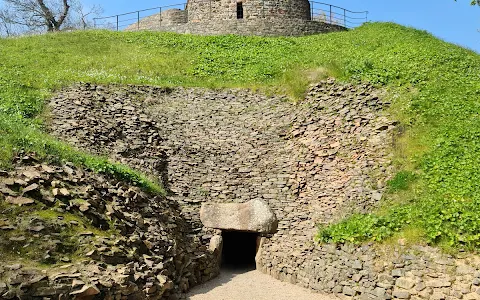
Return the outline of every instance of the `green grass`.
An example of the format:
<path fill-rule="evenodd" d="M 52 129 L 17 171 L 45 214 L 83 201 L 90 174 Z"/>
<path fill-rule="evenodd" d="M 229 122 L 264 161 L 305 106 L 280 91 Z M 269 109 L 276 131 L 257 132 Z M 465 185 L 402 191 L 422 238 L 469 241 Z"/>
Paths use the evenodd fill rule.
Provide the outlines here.
<path fill-rule="evenodd" d="M 480 109 L 480 57 L 476 53 L 439 40 L 425 32 L 389 23 L 372 23 L 352 31 L 297 38 L 272 38 L 228 36 L 206 37 L 165 33 L 139 32 L 118 33 L 103 31 L 76 32 L 0 40 L 0 162 L 6 167 L 15 151 L 21 148 L 43 154 L 49 154 L 121 176 L 147 186 L 149 181 L 128 169 L 78 152 L 46 135 L 42 128 L 45 101 L 54 90 L 76 82 L 147 84 L 167 86 L 244 87 L 281 91 L 299 99 L 309 82 L 329 74 L 349 82 L 366 81 L 387 89 L 392 100 L 392 111 L 401 122 L 405 132 L 396 145 L 396 163 L 399 173 L 389 184 L 388 206 L 371 215 L 358 215 L 330 227 L 320 229 L 318 239 L 325 242 L 385 240 L 406 229 L 421 233 L 429 243 L 452 245 L 459 248 L 478 249 L 480 245 Z"/>

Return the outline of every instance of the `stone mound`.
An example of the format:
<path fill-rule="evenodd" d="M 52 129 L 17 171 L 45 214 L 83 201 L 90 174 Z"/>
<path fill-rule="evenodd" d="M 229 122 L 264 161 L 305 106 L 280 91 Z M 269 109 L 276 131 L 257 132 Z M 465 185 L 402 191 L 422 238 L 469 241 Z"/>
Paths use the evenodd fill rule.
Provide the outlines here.
<path fill-rule="evenodd" d="M 74 263 L 55 269 L 59 274 L 45 274 L 17 264 L 0 266 L 0 279 L 8 278 L 8 285 L 0 280 L 0 293 L 10 300 L 18 293 L 39 291 L 39 297 L 63 296 L 113 295 L 117 298 L 154 297 L 171 297 L 197 283 L 208 279 L 215 274 L 221 243 L 219 232 L 204 228 L 198 217 L 202 203 L 245 203 L 255 199 L 268 203 L 278 218 L 278 231 L 273 234 L 263 234 L 256 257 L 258 269 L 276 278 L 316 290 L 337 293 L 358 299 L 480 299 L 480 264 L 477 257 L 461 254 L 452 257 L 429 247 L 404 247 L 401 242 L 385 252 L 371 245 L 315 245 L 312 240 L 319 224 L 326 224 L 353 212 L 367 212 L 379 202 L 392 172 L 390 148 L 397 123 L 384 111 L 389 105 L 381 92 L 369 85 L 347 85 L 328 80 L 311 86 L 305 99 L 295 104 L 280 96 L 267 96 L 240 89 L 216 90 L 80 84 L 60 92 L 51 100 L 52 134 L 84 150 L 108 156 L 113 160 L 143 171 L 161 180 L 169 193 L 166 198 L 135 191 L 140 196 L 124 195 L 130 188 L 123 183 L 82 170 L 83 177 L 70 179 L 70 170 L 78 171 L 70 165 L 46 165 L 55 170 L 57 184 L 44 179 L 30 183 L 31 172 L 44 172 L 41 164 L 18 158 L 17 169 L 11 172 L 0 171 L 3 184 L 0 205 L 11 216 L 0 221 L 3 248 L 14 245 L 13 249 L 29 249 L 28 243 L 50 230 L 49 239 L 55 247 L 63 227 L 75 228 L 75 221 L 58 219 L 59 226 L 29 217 L 39 204 L 48 207 L 50 199 L 66 197 L 66 202 L 53 200 L 58 209 L 67 210 L 96 225 L 95 230 L 79 229 L 78 240 L 81 245 L 95 245 L 87 264 Z M 89 198 L 71 199 L 86 181 L 93 189 L 93 199 L 103 199 L 100 204 L 90 203 Z M 52 246 L 47 258 L 57 261 L 68 260 L 63 251 Z M 98 233 L 108 230 L 134 232 L 116 240 Z M 45 191 L 34 197 L 29 195 L 39 189 Z M 107 205 L 114 205 L 116 212 L 111 214 Z M 118 257 L 122 260 L 114 263 L 107 259 Z M 138 216 L 144 219 L 142 228 Z M 80 247 L 82 255 L 88 250 Z"/>
<path fill-rule="evenodd" d="M 241 89 L 212 90 L 196 88 L 182 88 L 166 89 L 142 86 L 100 86 L 81 84 L 60 92 L 50 103 L 52 118 L 51 130 L 52 134 L 82 149 L 108 155 L 111 159 L 141 170 L 161 180 L 168 191 L 168 199 L 178 203 L 182 215 L 191 227 L 189 234 L 207 248 L 215 232 L 203 227 L 199 217 L 201 203 L 243 203 L 256 199 L 267 202 L 278 218 L 278 230 L 273 234 L 265 234 L 257 258 L 258 269 L 277 278 L 327 292 L 338 292 L 353 296 L 361 294 L 374 295 L 379 273 L 371 261 L 378 257 L 370 247 L 356 247 L 317 246 L 312 242 L 319 224 L 327 224 L 353 212 L 368 212 L 381 200 L 386 184 L 393 171 L 390 151 L 397 123 L 384 111 L 389 105 L 382 92 L 367 84 L 357 85 L 341 84 L 331 79 L 311 86 L 304 100 L 294 104 L 283 96 L 268 96 Z M 385 299 L 392 295 L 392 289 L 384 288 Z"/>
<path fill-rule="evenodd" d="M 13 171 L 0 171 L 0 208 L 3 212 L 0 218 L 0 247 L 3 257 L 0 257 L 0 299 L 39 299 L 43 298 L 68 299 L 75 297 L 82 299 L 93 296 L 103 299 L 127 297 L 131 299 L 154 299 L 167 298 L 184 292 L 191 286 L 208 280 L 216 275 L 217 267 L 212 255 L 192 237 L 188 235 L 191 230 L 181 216 L 179 206 L 162 196 L 149 193 L 121 181 L 80 168 L 68 163 L 56 164 L 38 160 L 35 156 L 23 154 L 15 159 Z M 45 266 L 50 267 L 43 272 Z"/>

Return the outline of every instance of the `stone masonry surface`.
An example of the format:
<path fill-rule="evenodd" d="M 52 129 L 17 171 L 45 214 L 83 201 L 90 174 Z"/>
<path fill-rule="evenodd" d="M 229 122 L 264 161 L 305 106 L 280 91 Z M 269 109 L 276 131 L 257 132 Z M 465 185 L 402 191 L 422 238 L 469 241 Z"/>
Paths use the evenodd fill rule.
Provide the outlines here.
<path fill-rule="evenodd" d="M 14 161 L 15 168 L 10 171 L 0 171 L 0 202 L 2 209 L 0 220 L 0 248 L 2 252 L 0 259 L 0 299 L 90 299 L 94 296 L 99 299 L 175 299 L 190 287 L 213 278 L 218 272 L 216 256 L 199 243 L 199 239 L 190 234 L 191 230 L 181 215 L 177 203 L 167 200 L 162 196 L 150 194 L 126 183 L 68 163 L 54 164 L 39 160 L 33 155 L 21 153 Z M 7 252 L 28 247 L 36 243 L 34 256 L 30 260 L 11 261 Z M 23 213 L 7 214 L 17 206 L 26 207 Z M 73 215 L 87 219 L 83 222 L 67 217 Z M 81 261 L 73 260 L 66 254 L 81 256 Z M 53 218 L 43 218 L 41 213 L 54 214 Z M 50 266 L 38 268 L 33 262 Z M 85 224 L 91 224 L 93 228 L 84 228 Z"/>
<path fill-rule="evenodd" d="M 243 10 L 243 19 L 275 18 L 278 19 L 296 19 L 309 20 L 311 17 L 310 4 L 308 0 L 244 0 L 240 1 L 234 0 L 189 0 L 187 5 L 188 21 L 193 23 L 207 20 L 210 22 L 215 22 L 219 20 L 232 20 L 237 19 L 237 4 L 242 2 Z"/>
<path fill-rule="evenodd" d="M 320 21 L 313 21 L 297 19 L 271 19 L 215 20 L 215 22 L 205 21 L 181 24 L 173 23 L 168 20 L 160 19 L 160 15 L 153 15 L 129 26 L 124 30 L 129 31 L 146 30 L 172 32 L 189 34 L 210 35 L 235 34 L 242 35 L 277 36 L 299 36 L 347 30 L 343 27 L 338 25 L 325 23 Z"/>
<path fill-rule="evenodd" d="M 344 85 L 328 80 L 310 87 L 305 100 L 295 103 L 282 96 L 267 96 L 240 89 L 218 90 L 129 86 L 98 86 L 83 84 L 61 92 L 51 102 L 52 121 L 51 128 L 53 134 L 85 150 L 108 155 L 113 159 L 146 172 L 160 179 L 169 191 L 168 198 L 179 204 L 184 217 L 193 229 L 190 233 L 206 246 L 217 232 L 201 226 L 198 210 L 203 202 L 242 203 L 255 199 L 265 200 L 274 211 L 279 221 L 277 233 L 264 236 L 257 259 L 258 269 L 277 278 L 317 290 L 342 294 L 361 299 L 476 299 L 480 274 L 473 258 L 455 259 L 429 248 L 418 247 L 412 250 L 398 246 L 386 260 L 379 250 L 371 246 L 328 245 L 319 246 L 312 243 L 317 224 L 327 224 L 353 212 L 366 212 L 376 206 L 384 194 L 386 182 L 393 173 L 390 150 L 397 123 L 383 110 L 389 105 L 381 92 L 368 85 Z"/>

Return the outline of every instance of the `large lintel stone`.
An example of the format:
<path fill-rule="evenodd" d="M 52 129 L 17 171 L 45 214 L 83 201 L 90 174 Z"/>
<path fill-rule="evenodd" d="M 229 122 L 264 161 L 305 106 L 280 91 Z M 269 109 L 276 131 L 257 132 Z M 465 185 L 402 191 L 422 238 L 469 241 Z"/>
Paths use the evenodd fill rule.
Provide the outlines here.
<path fill-rule="evenodd" d="M 201 208 L 200 217 L 203 224 L 206 227 L 224 230 L 232 230 L 248 232 L 268 233 L 272 233 L 276 231 L 278 223 L 276 216 L 266 202 L 257 199 L 244 203 L 204 203 Z"/>

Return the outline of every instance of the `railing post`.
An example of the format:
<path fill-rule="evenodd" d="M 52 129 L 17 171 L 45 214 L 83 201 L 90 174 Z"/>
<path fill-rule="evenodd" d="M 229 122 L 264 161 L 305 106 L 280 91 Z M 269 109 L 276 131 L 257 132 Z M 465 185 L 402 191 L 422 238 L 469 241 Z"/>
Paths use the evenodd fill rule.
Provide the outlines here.
<path fill-rule="evenodd" d="M 346 20 L 346 9 L 342 9 L 344 10 L 344 27 L 346 28 L 347 27 Z"/>
<path fill-rule="evenodd" d="M 119 31 L 119 15 L 117 15 L 116 18 L 116 31 Z"/>
<path fill-rule="evenodd" d="M 96 18 L 93 19 L 94 24 L 94 28 L 95 30 L 97 26 L 96 25 Z"/>
<path fill-rule="evenodd" d="M 366 22 L 368 22 L 368 14 L 369 12 L 367 10 L 366 15 Z"/>
<path fill-rule="evenodd" d="M 137 11 L 137 30 L 141 29 L 140 28 L 140 11 Z"/>
<path fill-rule="evenodd" d="M 330 24 L 332 24 L 332 5 L 328 5 L 330 6 Z"/>
<path fill-rule="evenodd" d="M 313 2 L 310 2 L 311 17 L 312 22 L 314 19 L 314 11 Z"/>
<path fill-rule="evenodd" d="M 159 11 L 159 24 L 161 27 L 162 21 L 162 9 L 160 6 Z"/>

